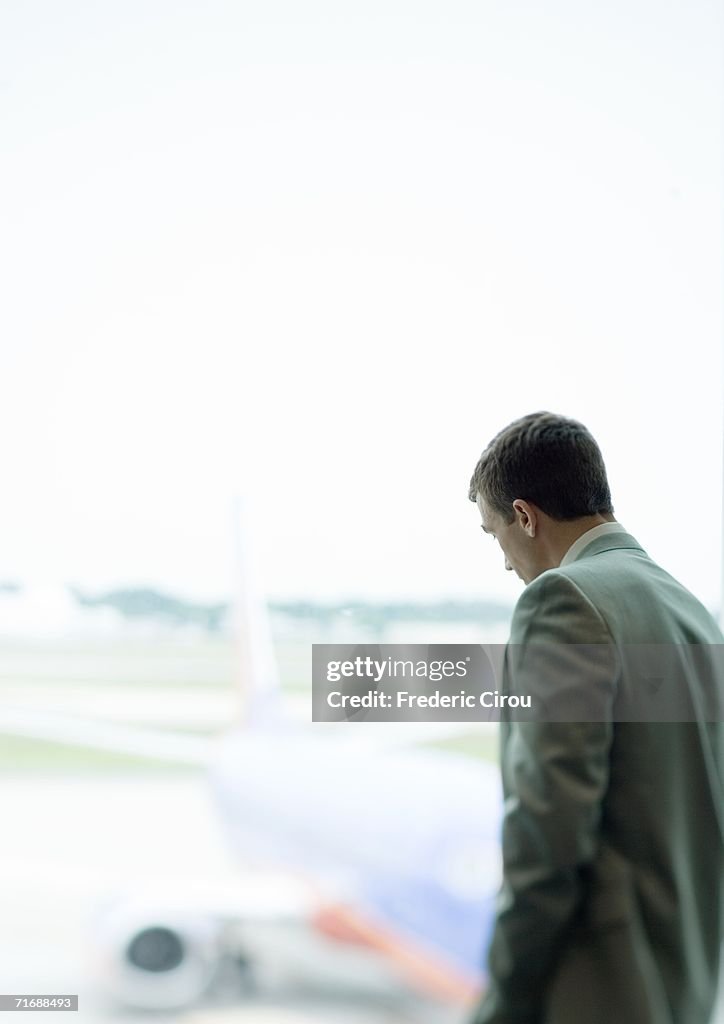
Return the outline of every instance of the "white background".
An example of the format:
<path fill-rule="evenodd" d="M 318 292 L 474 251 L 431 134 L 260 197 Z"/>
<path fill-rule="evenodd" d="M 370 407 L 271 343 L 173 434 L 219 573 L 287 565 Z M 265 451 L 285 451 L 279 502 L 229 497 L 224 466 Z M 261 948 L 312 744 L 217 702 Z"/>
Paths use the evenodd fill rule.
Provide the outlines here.
<path fill-rule="evenodd" d="M 544 407 L 582 419 L 597 437 L 607 460 L 617 516 L 654 556 L 712 607 L 719 605 L 722 435 L 722 13 L 714 0 L 618 0 L 605 4 L 432 0 L 96 3 L 6 0 L 0 18 L 0 165 L 2 174 L 0 416 L 3 457 L 0 577 L 53 579 L 95 588 L 146 582 L 203 598 L 226 596 L 232 587 L 231 495 L 244 490 L 255 498 L 259 549 L 270 593 L 277 596 L 506 596 L 520 592 L 493 541 L 483 537 L 465 491 L 476 459 L 491 436 L 517 415 Z"/>

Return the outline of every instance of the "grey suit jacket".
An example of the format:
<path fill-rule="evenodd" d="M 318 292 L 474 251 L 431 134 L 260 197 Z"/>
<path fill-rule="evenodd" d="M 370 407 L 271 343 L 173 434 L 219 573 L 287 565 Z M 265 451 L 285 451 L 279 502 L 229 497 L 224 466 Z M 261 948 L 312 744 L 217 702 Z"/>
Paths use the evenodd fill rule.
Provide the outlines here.
<path fill-rule="evenodd" d="M 509 713 L 501 723 L 501 763 L 505 803 L 502 841 L 504 874 L 489 957 L 489 988 L 474 1017 L 475 1024 L 708 1024 L 716 990 L 722 919 L 724 729 L 710 700 L 724 694 L 721 649 L 724 639 L 710 614 L 688 591 L 649 558 L 632 535 L 614 532 L 591 542 L 570 565 L 545 572 L 526 587 L 516 607 L 506 657 L 505 691 L 548 690 L 565 702 L 584 686 L 601 711 L 593 722 L 512 721 Z M 619 721 L 618 702 L 635 696 L 641 681 L 622 652 L 659 644 L 687 694 L 687 721 Z M 541 642 L 556 650 L 555 672 L 527 653 Z M 583 671 L 572 654 L 580 644 L 595 645 L 596 655 Z M 706 671 L 685 655 L 693 649 L 710 659 Z"/>

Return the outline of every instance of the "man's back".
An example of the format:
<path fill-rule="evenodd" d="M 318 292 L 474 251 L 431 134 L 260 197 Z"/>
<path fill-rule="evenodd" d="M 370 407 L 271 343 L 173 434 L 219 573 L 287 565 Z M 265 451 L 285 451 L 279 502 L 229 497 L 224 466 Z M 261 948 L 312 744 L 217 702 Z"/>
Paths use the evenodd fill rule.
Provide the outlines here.
<path fill-rule="evenodd" d="M 594 538 L 572 563 L 543 573 L 526 588 L 515 610 L 508 661 L 509 687 L 523 693 L 529 685 L 558 688 L 565 703 L 568 689 L 586 687 L 601 701 L 600 722 L 505 723 L 502 727 L 501 757 L 507 802 L 503 839 L 507 878 L 490 956 L 500 988 L 500 1017 L 489 1006 L 485 1021 L 547 1022 L 558 1024 L 708 1024 L 715 993 L 719 954 L 722 883 L 721 787 L 718 768 L 724 749 L 721 723 L 705 723 L 712 697 L 724 693 L 721 665 L 721 634 L 704 606 L 649 558 L 629 534 L 619 531 Z M 655 670 L 665 663 L 686 695 L 687 721 L 655 721 L 656 701 L 667 700 L 665 689 L 649 699 L 640 721 L 626 721 L 628 707 L 642 708 L 641 651 L 656 651 Z M 546 671 L 527 653 L 539 644 L 556 645 L 556 670 Z M 597 645 L 589 666 L 566 661 L 572 648 L 559 645 Z M 689 657 L 695 644 L 708 661 Z M 676 717 L 660 703 L 662 719 Z"/>

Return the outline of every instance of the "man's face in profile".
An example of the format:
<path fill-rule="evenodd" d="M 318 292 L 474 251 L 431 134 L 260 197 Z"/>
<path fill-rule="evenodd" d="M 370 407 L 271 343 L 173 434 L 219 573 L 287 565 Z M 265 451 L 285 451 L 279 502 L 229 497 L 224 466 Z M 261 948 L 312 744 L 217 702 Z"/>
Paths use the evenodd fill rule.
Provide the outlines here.
<path fill-rule="evenodd" d="M 476 503 L 480 513 L 484 532 L 496 539 L 504 555 L 505 569 L 514 572 L 527 584 L 538 574 L 530 563 L 530 540 L 522 529 L 516 516 L 511 523 L 506 523 L 502 516 L 489 507 L 478 491 Z"/>

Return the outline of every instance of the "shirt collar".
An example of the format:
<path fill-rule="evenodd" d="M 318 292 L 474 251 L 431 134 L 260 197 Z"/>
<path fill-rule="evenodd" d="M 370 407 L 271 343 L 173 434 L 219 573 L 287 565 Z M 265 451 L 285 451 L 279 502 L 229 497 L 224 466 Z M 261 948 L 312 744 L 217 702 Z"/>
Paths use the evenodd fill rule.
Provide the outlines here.
<path fill-rule="evenodd" d="M 606 522 L 590 529 L 581 535 L 569 548 L 563 557 L 560 563 L 560 567 L 567 565 L 574 561 L 589 544 L 600 536 L 606 535 L 610 533 L 626 532 L 624 527 L 618 522 Z"/>

